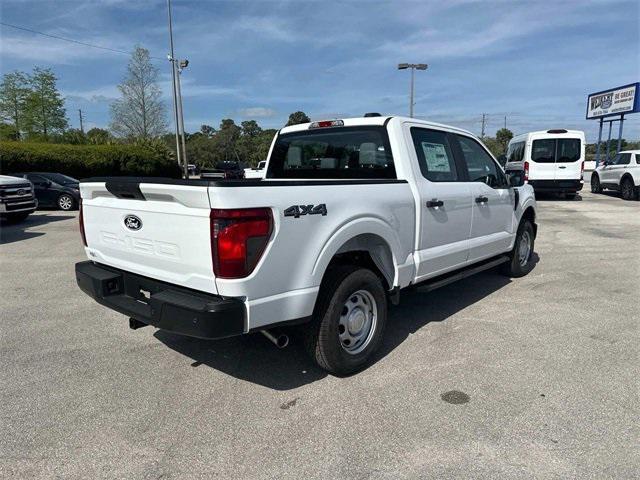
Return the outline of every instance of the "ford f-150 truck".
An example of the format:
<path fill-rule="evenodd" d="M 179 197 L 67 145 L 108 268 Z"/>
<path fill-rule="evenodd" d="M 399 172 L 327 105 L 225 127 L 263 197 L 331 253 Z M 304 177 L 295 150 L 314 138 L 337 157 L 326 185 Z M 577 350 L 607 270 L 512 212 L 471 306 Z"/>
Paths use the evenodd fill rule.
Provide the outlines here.
<path fill-rule="evenodd" d="M 453 127 L 409 118 L 380 116 L 315 122 L 282 128 L 275 136 L 268 157 L 264 180 L 184 180 L 114 177 L 87 179 L 80 184 L 82 199 L 80 225 L 88 261 L 76 264 L 76 280 L 81 289 L 100 303 L 130 317 L 131 328 L 149 325 L 187 336 L 212 339 L 261 331 L 278 342 L 282 326 L 300 324 L 311 356 L 323 368 L 335 374 L 350 374 L 366 366 L 381 342 L 389 303 L 397 303 L 402 288 L 420 284 L 427 290 L 496 266 L 514 278 L 530 272 L 536 232 L 536 203 L 531 186 L 524 185 L 524 175 L 514 172 L 507 176 L 483 143 L 470 133 Z"/>

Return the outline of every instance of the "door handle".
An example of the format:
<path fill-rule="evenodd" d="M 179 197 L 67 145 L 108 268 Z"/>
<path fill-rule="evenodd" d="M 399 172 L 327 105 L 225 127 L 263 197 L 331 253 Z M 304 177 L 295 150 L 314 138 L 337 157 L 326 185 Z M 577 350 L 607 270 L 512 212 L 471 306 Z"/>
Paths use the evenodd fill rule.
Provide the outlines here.
<path fill-rule="evenodd" d="M 488 202 L 488 198 L 484 196 L 479 196 L 475 198 L 475 202 L 478 203 L 486 203 Z"/>
<path fill-rule="evenodd" d="M 442 207 L 444 204 L 444 202 L 437 199 L 433 199 L 428 201 L 427 200 L 426 205 L 429 209 L 430 208 Z"/>
<path fill-rule="evenodd" d="M 566 166 L 559 166 L 559 169 L 566 169 Z"/>

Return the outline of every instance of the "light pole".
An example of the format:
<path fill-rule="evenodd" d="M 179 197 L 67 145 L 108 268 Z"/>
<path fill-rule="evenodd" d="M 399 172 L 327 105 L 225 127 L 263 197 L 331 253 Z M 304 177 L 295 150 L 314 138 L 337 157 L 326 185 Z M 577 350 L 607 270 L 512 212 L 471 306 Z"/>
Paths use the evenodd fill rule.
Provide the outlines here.
<path fill-rule="evenodd" d="M 397 68 L 400 70 L 411 69 L 410 95 L 409 114 L 410 117 L 413 117 L 414 97 L 414 78 L 415 70 L 426 70 L 429 66 L 426 64 L 418 64 L 400 63 Z"/>

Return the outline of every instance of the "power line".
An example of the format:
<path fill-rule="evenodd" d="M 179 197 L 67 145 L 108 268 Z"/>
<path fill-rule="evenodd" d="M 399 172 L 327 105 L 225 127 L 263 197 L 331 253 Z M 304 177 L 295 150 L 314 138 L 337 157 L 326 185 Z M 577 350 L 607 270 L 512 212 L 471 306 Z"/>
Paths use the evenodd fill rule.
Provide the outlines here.
<path fill-rule="evenodd" d="M 24 31 L 68 42 L 92 48 L 100 49 L 114 53 L 123 54 L 129 56 L 131 55 L 131 52 L 116 49 L 92 44 L 80 41 L 46 33 L 24 27 L 19 26 L 3 22 L 0 22 L 0 26 L 1 25 Z M 150 58 L 158 60 L 167 60 L 164 58 L 150 56 Z"/>

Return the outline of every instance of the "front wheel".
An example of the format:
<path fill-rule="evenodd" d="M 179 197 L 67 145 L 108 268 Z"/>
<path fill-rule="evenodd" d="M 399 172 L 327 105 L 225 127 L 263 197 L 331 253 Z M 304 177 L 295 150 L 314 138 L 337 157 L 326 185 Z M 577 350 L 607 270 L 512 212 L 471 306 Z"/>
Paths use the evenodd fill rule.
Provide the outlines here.
<path fill-rule="evenodd" d="M 73 209 L 75 204 L 75 202 L 72 196 L 67 194 L 63 194 L 61 195 L 60 195 L 57 202 L 59 209 L 65 211 L 69 211 Z"/>
<path fill-rule="evenodd" d="M 524 218 L 519 225 L 514 246 L 509 255 L 509 261 L 505 263 L 502 270 L 508 276 L 516 278 L 521 277 L 529 273 L 532 269 L 534 264 L 533 259 L 534 245 L 535 237 L 532 223 Z"/>
<path fill-rule="evenodd" d="M 366 366 L 381 343 L 387 316 L 387 299 L 383 285 L 379 277 L 370 270 L 354 266 L 340 266 L 331 268 L 323 282 L 314 311 L 312 322 L 307 326 L 305 343 L 309 352 L 318 365 L 329 372 L 338 375 L 347 375 L 357 372 Z"/>
<path fill-rule="evenodd" d="M 622 180 L 620 188 L 621 195 L 624 200 L 632 200 L 636 198 L 636 189 L 634 183 L 630 177 L 626 177 Z"/>
<path fill-rule="evenodd" d="M 590 185 L 591 183 L 591 192 L 597 194 L 602 193 L 602 189 L 598 175 L 594 173 L 595 174 L 592 174 Z"/>

